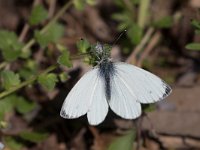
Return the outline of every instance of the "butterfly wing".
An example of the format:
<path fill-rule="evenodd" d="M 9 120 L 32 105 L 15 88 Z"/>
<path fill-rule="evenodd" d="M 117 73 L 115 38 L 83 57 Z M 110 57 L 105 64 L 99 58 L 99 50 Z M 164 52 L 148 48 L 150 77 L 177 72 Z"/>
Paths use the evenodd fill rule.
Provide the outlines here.
<path fill-rule="evenodd" d="M 102 78 L 99 76 L 98 75 L 98 80 L 96 81 L 97 83 L 96 90 L 94 91 L 93 98 L 92 102 L 89 108 L 89 111 L 87 112 L 87 116 L 89 123 L 89 124 L 93 125 L 97 125 L 102 122 L 105 118 L 108 112 L 108 103 L 106 99 L 104 87 L 104 83 Z"/>
<path fill-rule="evenodd" d="M 91 102 L 91 94 L 94 92 L 96 84 L 97 76 L 97 69 L 93 69 L 85 74 L 76 84 L 68 94 L 63 104 L 60 114 L 63 118 L 68 118 L 72 119 L 73 118 L 77 118 L 87 113 L 89 106 Z"/>
<path fill-rule="evenodd" d="M 163 99 L 168 96 L 171 92 L 172 91 L 169 85 L 167 84 L 161 79 L 155 75 L 143 69 L 136 67 L 136 66 L 124 63 L 117 63 L 116 66 L 117 73 L 119 77 L 123 78 L 125 84 L 126 84 L 128 89 L 133 92 L 135 96 L 137 101 L 141 103 L 151 103 L 156 102 Z"/>
<path fill-rule="evenodd" d="M 118 69 L 117 67 L 116 72 L 113 76 L 111 82 L 111 98 L 109 101 L 110 108 L 118 115 L 123 118 L 128 119 L 132 119 L 136 118 L 141 115 L 141 106 L 139 102 L 137 102 L 137 98 L 135 94 L 133 93 L 132 89 L 130 89 L 129 85 L 125 82 L 124 77 L 119 74 L 118 73 Z"/>
<path fill-rule="evenodd" d="M 98 124 L 104 120 L 108 111 L 108 105 L 105 97 L 105 93 L 104 92 L 102 79 L 99 77 L 98 72 L 98 68 L 94 68 L 94 69 L 86 73 L 76 84 L 69 93 L 64 102 L 61 110 L 60 114 L 63 118 L 74 119 L 72 118 L 77 118 L 87 113 L 88 113 L 87 118 L 88 116 L 89 123 L 94 125 Z"/>

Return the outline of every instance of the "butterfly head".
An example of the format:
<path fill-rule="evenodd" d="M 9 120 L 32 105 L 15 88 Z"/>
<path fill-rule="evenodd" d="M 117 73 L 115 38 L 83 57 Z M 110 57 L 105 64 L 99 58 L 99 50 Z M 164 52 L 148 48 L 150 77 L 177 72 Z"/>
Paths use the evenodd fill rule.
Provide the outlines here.
<path fill-rule="evenodd" d="M 110 56 L 111 46 L 107 44 L 103 44 L 97 43 L 97 44 L 91 47 L 91 56 L 95 62 L 100 63 L 104 61 L 105 61 L 109 60 Z"/>

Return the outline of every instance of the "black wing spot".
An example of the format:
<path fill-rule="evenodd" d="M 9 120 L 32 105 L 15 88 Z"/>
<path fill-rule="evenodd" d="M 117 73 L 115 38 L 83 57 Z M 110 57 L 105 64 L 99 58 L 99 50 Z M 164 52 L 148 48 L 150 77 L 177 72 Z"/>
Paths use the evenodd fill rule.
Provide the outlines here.
<path fill-rule="evenodd" d="M 165 87 L 165 91 L 162 97 L 163 99 L 167 97 L 172 91 L 171 87 L 163 81 L 163 87 Z"/>
<path fill-rule="evenodd" d="M 70 116 L 66 114 L 65 110 L 62 109 L 60 113 L 60 116 L 64 118 L 70 118 Z"/>

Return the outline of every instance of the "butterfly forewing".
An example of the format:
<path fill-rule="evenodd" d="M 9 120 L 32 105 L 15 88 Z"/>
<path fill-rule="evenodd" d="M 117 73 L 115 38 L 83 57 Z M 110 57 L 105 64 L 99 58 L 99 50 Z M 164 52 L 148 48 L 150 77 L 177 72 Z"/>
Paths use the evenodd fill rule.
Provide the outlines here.
<path fill-rule="evenodd" d="M 86 73 L 76 84 L 72 89 L 66 98 L 63 104 L 60 114 L 63 118 L 77 118 L 87 113 L 92 100 L 94 97 L 92 93 L 94 93 L 97 89 L 97 83 L 98 77 L 97 72 L 98 74 L 98 69 L 96 68 Z"/>
<path fill-rule="evenodd" d="M 116 63 L 115 65 L 117 72 L 118 76 L 119 76 L 123 79 L 126 84 L 132 91 L 136 97 L 136 101 L 140 102 L 141 103 L 152 103 L 163 99 L 171 93 L 171 88 L 162 80 L 158 77 L 151 73 L 135 66 L 124 63 Z"/>

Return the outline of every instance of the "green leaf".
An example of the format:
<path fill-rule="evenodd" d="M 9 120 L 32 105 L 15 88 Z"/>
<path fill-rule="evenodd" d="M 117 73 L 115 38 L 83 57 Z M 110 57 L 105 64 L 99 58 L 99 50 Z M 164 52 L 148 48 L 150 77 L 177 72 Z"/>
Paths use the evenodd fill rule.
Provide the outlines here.
<path fill-rule="evenodd" d="M 147 105 L 144 109 L 144 112 L 151 112 L 156 110 L 156 108 L 155 104 L 151 104 Z"/>
<path fill-rule="evenodd" d="M 54 43 L 58 41 L 63 35 L 64 31 L 64 29 L 62 25 L 57 23 L 53 23 L 55 24 L 52 24 L 49 28 L 47 32 L 43 33 L 43 34 L 36 30 L 34 33 L 34 36 L 37 42 L 43 47 L 47 46 L 50 43 Z"/>
<path fill-rule="evenodd" d="M 140 4 L 141 0 L 132 0 L 132 3 L 136 5 Z"/>
<path fill-rule="evenodd" d="M 5 129 L 9 127 L 9 123 L 5 121 L 1 121 L 2 120 L 4 119 L 2 118 L 0 118 L 0 125 L 0 129 Z"/>
<path fill-rule="evenodd" d="M 141 28 L 136 24 L 133 24 L 129 30 L 127 32 L 128 36 L 132 43 L 136 45 L 139 44 L 142 38 L 142 33 L 143 35 L 142 31 L 143 32 Z"/>
<path fill-rule="evenodd" d="M 5 30 L 0 30 L 0 49 L 2 50 L 2 54 L 5 60 L 8 61 L 13 61 L 15 60 L 20 56 L 22 47 L 23 47 L 23 44 L 18 41 L 17 35 L 13 32 L 12 32 Z"/>
<path fill-rule="evenodd" d="M 79 41 L 78 41 L 76 45 L 77 45 L 78 50 L 82 53 L 87 53 L 89 48 L 91 47 L 89 42 L 87 40 L 83 39 Z"/>
<path fill-rule="evenodd" d="M 15 99 L 16 101 L 16 96 L 15 95 L 12 95 L 8 96 L 0 100 L 0 120 L 3 120 L 4 114 L 8 112 L 11 112 L 14 108 L 16 103 Z"/>
<path fill-rule="evenodd" d="M 22 139 L 32 142 L 36 143 L 40 142 L 44 140 L 48 137 L 48 134 L 46 133 L 30 132 L 31 131 L 24 131 L 19 134 L 19 135 Z"/>
<path fill-rule="evenodd" d="M 14 73 L 14 72 L 7 70 L 6 70 L 2 72 L 1 75 L 2 81 L 2 85 L 5 89 L 9 89 L 14 87 L 20 84 L 21 81 L 20 80 L 19 75 Z"/>
<path fill-rule="evenodd" d="M 61 55 L 59 57 L 57 61 L 59 64 L 67 67 L 72 67 L 72 64 L 70 59 L 69 52 L 66 48 L 65 50 L 63 50 Z"/>
<path fill-rule="evenodd" d="M 10 112 L 14 110 L 15 107 L 17 111 L 23 114 L 27 113 L 31 111 L 37 106 L 36 103 L 27 101 L 27 100 L 22 97 L 14 95 L 12 95 L 5 97 L 6 98 L 0 100 L 0 120 L 3 120 L 3 115 L 4 117 L 5 113 Z"/>
<path fill-rule="evenodd" d="M 48 15 L 48 13 L 46 9 L 41 5 L 36 5 L 33 9 L 30 16 L 29 20 L 29 24 L 32 25 L 36 25 L 40 23 L 46 19 L 47 19 Z"/>
<path fill-rule="evenodd" d="M 33 110 L 34 110 L 34 107 L 35 109 L 37 105 L 35 104 L 37 103 L 31 102 L 27 100 L 22 97 L 18 97 L 17 101 L 16 102 L 16 108 L 19 113 L 24 114 L 29 112 Z"/>
<path fill-rule="evenodd" d="M 67 73 L 65 72 L 59 74 L 59 77 L 61 81 L 62 82 L 68 81 L 67 80 L 69 77 Z"/>
<path fill-rule="evenodd" d="M 50 91 L 54 89 L 55 86 L 57 81 L 58 81 L 56 74 L 52 73 L 48 73 L 50 74 L 43 74 L 39 76 L 38 81 L 44 88 Z"/>
<path fill-rule="evenodd" d="M 191 23 L 194 27 L 200 30 L 200 21 L 196 20 L 192 20 Z"/>
<path fill-rule="evenodd" d="M 76 9 L 81 11 L 82 10 L 83 10 L 86 4 L 86 1 L 84 0 L 73 0 L 74 5 Z"/>
<path fill-rule="evenodd" d="M 193 50 L 200 50 L 200 43 L 190 43 L 186 45 L 186 49 Z"/>
<path fill-rule="evenodd" d="M 157 28 L 170 28 L 173 24 L 173 18 L 170 16 L 166 16 L 154 22 L 153 25 Z"/>
<path fill-rule="evenodd" d="M 91 5 L 95 5 L 96 4 L 96 0 L 86 0 L 87 4 Z"/>
<path fill-rule="evenodd" d="M 30 79 L 34 74 L 35 76 L 35 73 L 29 69 L 25 68 L 21 68 L 23 69 L 20 69 L 19 73 L 20 77 L 26 80 Z"/>
<path fill-rule="evenodd" d="M 21 51 L 20 58 L 22 58 L 26 59 L 30 57 L 32 52 L 31 51 L 30 49 L 26 49 L 25 51 Z"/>
<path fill-rule="evenodd" d="M 19 51 L 14 51 L 10 49 L 9 50 L 3 51 L 2 50 L 2 54 L 5 60 L 8 61 L 14 61 L 15 60 L 20 56 L 21 52 Z"/>
<path fill-rule="evenodd" d="M 121 23 L 126 24 L 128 24 L 126 25 L 131 27 L 133 23 L 134 24 L 132 17 L 132 14 L 128 11 L 123 11 L 125 12 L 117 13 L 113 14 L 112 17 L 113 19 Z"/>
<path fill-rule="evenodd" d="M 117 6 L 122 8 L 126 8 L 126 7 L 125 3 L 121 0 L 117 0 L 113 1 Z"/>
<path fill-rule="evenodd" d="M 27 80 L 31 77 L 37 74 L 38 68 L 38 66 L 35 60 L 29 59 L 25 62 L 25 63 L 23 67 L 23 68 L 20 69 L 19 74 L 21 78 L 22 76 L 22 78 Z"/>
<path fill-rule="evenodd" d="M 133 148 L 133 143 L 135 139 L 135 131 L 133 130 L 131 131 L 126 135 L 118 138 L 112 142 L 108 149 L 109 150 L 132 150 Z"/>
<path fill-rule="evenodd" d="M 22 144 L 17 141 L 12 137 L 8 136 L 10 137 L 6 137 L 4 138 L 5 144 L 8 148 L 9 147 L 10 150 L 22 150 L 23 146 Z"/>
<path fill-rule="evenodd" d="M 200 29 L 198 30 L 199 29 L 195 30 L 195 34 L 200 35 Z"/>

